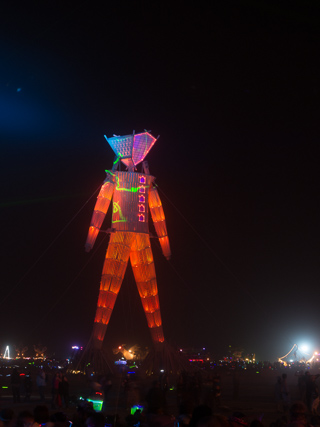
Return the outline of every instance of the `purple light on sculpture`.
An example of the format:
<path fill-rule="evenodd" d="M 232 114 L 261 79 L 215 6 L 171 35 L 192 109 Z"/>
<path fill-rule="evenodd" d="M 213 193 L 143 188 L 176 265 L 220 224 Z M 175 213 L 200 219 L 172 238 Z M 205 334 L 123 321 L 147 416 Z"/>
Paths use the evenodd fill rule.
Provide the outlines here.
<path fill-rule="evenodd" d="M 143 161 L 146 156 L 156 141 L 156 139 L 152 135 L 147 132 L 139 134 L 135 135 L 134 134 L 133 153 L 133 160 L 135 164 L 136 165 L 142 161 Z"/>
<path fill-rule="evenodd" d="M 142 133 L 122 136 L 116 136 L 109 138 L 105 137 L 107 141 L 113 150 L 116 155 L 120 157 L 122 162 L 128 167 L 132 166 L 132 164 L 135 166 L 144 160 L 144 159 L 156 141 L 157 139 L 147 132 Z"/>

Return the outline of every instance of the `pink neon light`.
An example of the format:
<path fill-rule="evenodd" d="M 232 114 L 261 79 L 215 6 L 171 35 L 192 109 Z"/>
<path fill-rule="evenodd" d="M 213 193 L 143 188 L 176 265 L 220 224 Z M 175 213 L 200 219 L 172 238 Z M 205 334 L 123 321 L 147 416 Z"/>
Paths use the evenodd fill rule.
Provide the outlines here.
<path fill-rule="evenodd" d="M 136 165 L 142 161 L 146 156 L 154 144 L 156 140 L 152 135 L 147 132 L 143 133 L 134 135 L 134 140 L 132 153 L 132 157 L 135 165 Z"/>
<path fill-rule="evenodd" d="M 141 204 L 139 206 L 139 212 L 145 212 L 145 206 Z"/>
<path fill-rule="evenodd" d="M 156 140 L 152 135 L 147 132 L 142 133 L 134 135 L 127 135 L 119 137 L 106 138 L 111 147 L 116 155 L 121 155 L 121 161 L 128 167 L 136 166 L 139 163 L 144 160 L 144 159 L 154 144 Z"/>
<path fill-rule="evenodd" d="M 146 187 L 142 186 L 140 187 L 139 188 L 139 192 L 141 193 L 145 193 L 145 188 Z"/>
<path fill-rule="evenodd" d="M 141 203 L 145 203 L 145 196 L 143 195 L 139 195 L 139 202 Z"/>

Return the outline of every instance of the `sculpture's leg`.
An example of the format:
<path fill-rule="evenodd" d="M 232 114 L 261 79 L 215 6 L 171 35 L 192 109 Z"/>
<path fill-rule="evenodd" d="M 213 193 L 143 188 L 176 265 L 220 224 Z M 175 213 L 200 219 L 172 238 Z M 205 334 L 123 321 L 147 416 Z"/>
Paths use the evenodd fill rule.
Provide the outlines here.
<path fill-rule="evenodd" d="M 140 233 L 136 233 L 135 238 L 132 244 L 132 249 L 130 253 L 130 258 L 135 278 L 142 303 L 147 319 L 148 325 L 150 329 L 153 341 L 157 343 L 165 341 L 164 340 L 158 295 L 156 276 L 152 251 L 151 249 L 149 235 Z"/>
<path fill-rule="evenodd" d="M 114 305 L 122 283 L 126 269 L 129 257 L 131 244 L 134 235 L 133 233 L 117 232 L 111 234 L 109 243 L 103 268 L 98 301 L 92 337 L 94 348 L 100 349 L 102 346 L 104 338 Z"/>

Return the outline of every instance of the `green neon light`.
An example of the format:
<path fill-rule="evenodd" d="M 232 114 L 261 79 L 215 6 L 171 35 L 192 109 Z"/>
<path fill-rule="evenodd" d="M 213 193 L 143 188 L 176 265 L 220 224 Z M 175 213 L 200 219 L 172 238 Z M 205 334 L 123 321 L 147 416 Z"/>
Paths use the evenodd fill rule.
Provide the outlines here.
<path fill-rule="evenodd" d="M 116 190 L 119 191 L 131 192 L 133 193 L 138 192 L 140 187 L 134 187 L 128 188 L 120 187 L 119 177 L 117 175 L 116 177 Z M 147 189 L 147 186 L 146 187 Z"/>
<path fill-rule="evenodd" d="M 127 222 L 127 219 L 122 213 L 121 207 L 120 207 L 119 203 L 115 202 L 113 202 L 113 213 L 115 213 L 119 212 L 120 219 L 118 220 L 113 220 L 113 223 L 120 222 Z"/>
<path fill-rule="evenodd" d="M 95 400 L 87 398 L 89 399 L 86 399 L 90 402 L 103 404 L 103 401 L 99 400 Z"/>
<path fill-rule="evenodd" d="M 118 191 L 123 191 L 130 192 L 134 193 L 139 191 L 139 187 L 132 187 L 128 189 L 124 188 L 118 188 Z"/>
<path fill-rule="evenodd" d="M 87 402 L 92 402 L 93 405 L 93 409 L 96 411 L 100 411 L 102 410 L 103 402 L 104 401 L 98 400 L 86 399 L 89 401 Z"/>

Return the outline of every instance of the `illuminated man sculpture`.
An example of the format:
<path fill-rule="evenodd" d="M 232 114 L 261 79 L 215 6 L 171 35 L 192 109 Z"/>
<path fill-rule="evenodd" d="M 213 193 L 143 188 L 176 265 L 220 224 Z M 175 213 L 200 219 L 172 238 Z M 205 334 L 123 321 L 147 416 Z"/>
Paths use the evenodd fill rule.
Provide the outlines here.
<path fill-rule="evenodd" d="M 100 190 L 92 218 L 86 242 L 86 251 L 91 251 L 108 209 L 110 202 L 113 197 L 112 229 L 103 268 L 98 301 L 91 343 L 94 349 L 101 349 L 113 308 L 123 280 L 129 258 L 132 266 L 135 279 L 154 343 L 164 342 L 155 270 L 149 235 L 148 222 L 148 208 L 151 214 L 164 256 L 169 260 L 171 253 L 163 210 L 157 189 L 153 186 L 154 177 L 150 175 L 147 162 L 143 162 L 142 167 L 143 173 L 136 172 L 136 166 L 143 160 L 157 140 L 151 134 L 145 132 L 140 134 L 136 134 L 119 137 L 106 138 L 116 155 L 112 170 L 107 172 L 107 176 Z M 120 171 L 120 160 L 127 167 L 127 171 Z"/>

